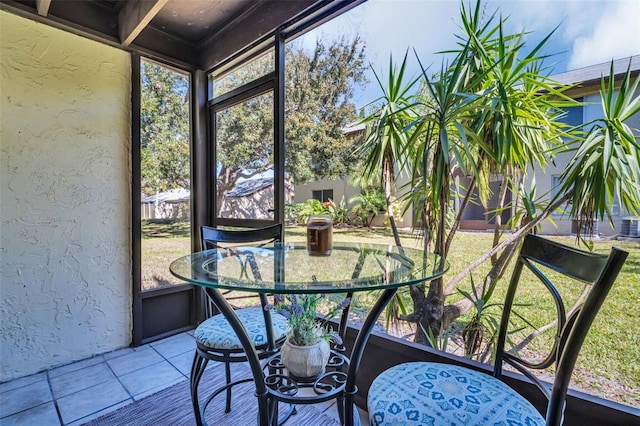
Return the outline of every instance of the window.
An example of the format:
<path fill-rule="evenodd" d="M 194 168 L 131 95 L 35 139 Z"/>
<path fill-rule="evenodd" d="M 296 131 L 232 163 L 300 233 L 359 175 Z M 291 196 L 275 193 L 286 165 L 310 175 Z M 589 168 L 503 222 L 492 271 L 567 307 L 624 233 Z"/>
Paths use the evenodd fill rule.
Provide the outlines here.
<path fill-rule="evenodd" d="M 180 285 L 182 281 L 172 276 L 166 266 L 175 256 L 176 252 L 189 252 L 192 243 L 188 235 L 191 224 L 190 161 L 190 75 L 144 58 L 141 63 L 140 162 L 141 216 L 141 290 L 146 291 L 172 285 Z"/>
<path fill-rule="evenodd" d="M 229 72 L 220 76 L 210 75 L 210 99 L 221 96 L 274 71 L 274 64 L 275 62 L 273 50 L 268 52 L 249 62 L 245 63 Z"/>
<path fill-rule="evenodd" d="M 571 126 L 579 126 L 584 123 L 584 109 L 583 105 L 576 106 L 565 108 L 565 114 L 558 120 L 567 124 Z M 576 101 L 583 102 L 583 98 L 577 98 Z"/>
<path fill-rule="evenodd" d="M 281 67 L 276 73 L 276 56 L 283 58 L 284 43 L 276 36 L 274 44 L 250 62 L 244 62 L 231 69 L 214 70 L 209 76 L 210 90 L 214 96 L 209 102 L 209 114 L 212 149 L 211 167 L 210 171 L 212 208 L 207 214 L 211 217 L 210 222 L 215 226 L 261 227 L 280 221 L 284 209 L 283 194 L 284 169 L 281 155 L 283 143 L 280 113 L 283 109 L 283 98 L 280 94 Z"/>
<path fill-rule="evenodd" d="M 331 189 L 327 189 L 323 190 L 313 190 L 312 193 L 312 198 L 320 201 L 324 203 L 325 202 L 329 201 L 330 199 L 333 200 L 333 190 Z"/>
<path fill-rule="evenodd" d="M 216 219 L 264 220 L 274 220 L 274 170 L 273 91 L 265 93 L 246 99 L 239 103 L 225 108 L 215 109 L 215 145 L 217 166 L 216 177 Z"/>

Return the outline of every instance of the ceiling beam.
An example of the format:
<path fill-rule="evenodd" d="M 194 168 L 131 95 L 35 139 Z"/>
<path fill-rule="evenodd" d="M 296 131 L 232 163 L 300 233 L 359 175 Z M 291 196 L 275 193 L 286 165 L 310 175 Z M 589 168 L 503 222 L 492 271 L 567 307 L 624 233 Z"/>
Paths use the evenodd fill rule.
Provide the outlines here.
<path fill-rule="evenodd" d="M 36 7 L 38 15 L 45 17 L 49 14 L 48 13 L 51 3 L 51 0 L 36 0 Z"/>
<path fill-rule="evenodd" d="M 129 46 L 169 0 L 128 0 L 121 9 L 118 15 L 118 21 L 120 41 L 123 46 Z"/>

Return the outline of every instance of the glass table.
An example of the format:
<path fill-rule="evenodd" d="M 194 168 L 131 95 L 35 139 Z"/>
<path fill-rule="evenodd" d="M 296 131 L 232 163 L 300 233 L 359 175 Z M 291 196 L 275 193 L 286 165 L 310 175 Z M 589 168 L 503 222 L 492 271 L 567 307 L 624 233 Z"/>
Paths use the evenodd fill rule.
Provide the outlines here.
<path fill-rule="evenodd" d="M 202 287 L 227 319 L 244 347 L 255 383 L 259 411 L 258 424 L 267 426 L 278 423 L 277 402 L 296 404 L 312 404 L 336 398 L 343 424 L 353 425 L 359 418 L 354 410 L 354 398 L 357 391 L 356 374 L 364 353 L 365 346 L 379 316 L 394 296 L 399 287 L 422 283 L 443 276 L 449 265 L 434 254 L 425 254 L 420 250 L 407 248 L 401 249 L 392 245 L 345 243 L 334 244 L 331 254 L 327 256 L 311 256 L 304 243 L 276 243 L 265 246 L 244 246 L 198 252 L 176 260 L 169 265 L 171 273 L 182 280 Z M 283 367 L 276 352 L 262 364 L 245 329 L 232 308 L 219 290 L 232 290 L 257 293 L 307 294 L 345 293 L 348 298 L 356 292 L 380 290 L 377 300 L 367 316 L 356 338 L 350 356 L 345 356 L 345 346 L 334 346 L 326 373 L 310 382 L 299 382 L 283 373 Z M 346 332 L 348 308 L 342 312 L 338 333 L 343 337 Z M 300 387 L 312 387 L 315 396 L 303 396 L 297 392 Z"/>

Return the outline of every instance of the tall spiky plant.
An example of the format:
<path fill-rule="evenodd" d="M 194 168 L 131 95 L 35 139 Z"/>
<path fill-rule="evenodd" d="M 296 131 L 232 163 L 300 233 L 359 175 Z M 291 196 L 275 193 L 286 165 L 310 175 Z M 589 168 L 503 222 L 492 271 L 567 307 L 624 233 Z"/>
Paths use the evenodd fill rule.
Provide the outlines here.
<path fill-rule="evenodd" d="M 386 199 L 387 212 L 396 245 L 401 247 L 401 242 L 399 236 L 392 206 L 392 198 L 396 176 L 396 163 L 403 164 L 406 156 L 407 136 L 404 130 L 408 123 L 415 118 L 412 101 L 413 97 L 411 90 L 418 79 L 405 82 L 405 75 L 407 60 L 407 52 L 399 68 L 395 66 L 391 55 L 389 62 L 388 78 L 385 86 L 374 69 L 374 74 L 383 95 L 371 103 L 375 106 L 375 110 L 361 121 L 368 124 L 366 138 L 361 148 L 366 156 L 364 172 L 364 178 L 370 181 L 379 179 Z"/>

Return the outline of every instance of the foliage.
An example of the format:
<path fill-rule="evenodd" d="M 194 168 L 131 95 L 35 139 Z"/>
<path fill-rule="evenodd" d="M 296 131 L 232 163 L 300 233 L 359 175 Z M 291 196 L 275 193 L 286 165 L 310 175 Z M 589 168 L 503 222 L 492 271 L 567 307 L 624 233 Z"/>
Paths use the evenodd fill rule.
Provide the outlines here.
<path fill-rule="evenodd" d="M 523 182 L 519 185 L 517 196 L 513 198 L 520 201 L 521 207 L 515 210 L 507 225 L 508 228 L 515 228 L 518 223 L 524 225 L 532 221 L 537 216 L 537 212 L 545 209 L 547 204 L 540 201 L 540 200 L 536 193 L 537 189 L 535 176 L 533 177 L 528 190 Z M 536 233 L 541 230 L 543 224 L 539 223 L 531 232 Z M 547 219 L 551 224 L 555 226 L 555 222 L 550 215 Z"/>
<path fill-rule="evenodd" d="M 390 199 L 390 207 L 393 212 L 393 216 L 396 217 L 402 217 L 403 211 L 403 207 L 401 201 L 397 200 L 395 196 L 391 196 Z M 385 214 L 384 226 L 386 227 L 390 227 L 391 225 L 390 219 L 388 215 L 389 214 Z M 393 233 L 393 227 L 391 227 L 392 231 Z"/>
<path fill-rule="evenodd" d="M 285 211 L 285 220 L 287 224 L 298 224 L 302 223 L 299 218 L 304 208 L 304 203 L 294 203 L 292 204 L 286 204 L 284 209 Z"/>
<path fill-rule="evenodd" d="M 616 97 L 615 82 L 615 74 L 612 60 L 609 79 L 601 78 L 601 94 L 604 117 L 594 120 L 585 126 L 592 126 L 584 140 L 576 147 L 570 147 L 575 154 L 561 176 L 562 188 L 558 197 L 565 193 L 571 194 L 570 216 L 577 219 L 577 229 L 582 229 L 584 223 L 591 232 L 594 218 L 612 221 L 611 209 L 616 196 L 629 213 L 636 215 L 640 214 L 640 148 L 638 138 L 624 121 L 640 113 L 640 96 L 636 95 L 640 77 L 631 82 L 631 61 Z"/>
<path fill-rule="evenodd" d="M 343 225 L 349 223 L 349 211 L 343 197 L 340 203 L 337 204 L 332 200 L 323 203 L 316 199 L 309 199 L 304 203 L 300 203 L 288 205 L 285 206 L 285 215 L 289 223 L 306 224 L 310 215 L 323 214 L 331 215 L 333 225 Z"/>
<path fill-rule="evenodd" d="M 302 203 L 302 208 L 299 212 L 298 217 L 298 223 L 302 224 L 306 224 L 308 220 L 310 215 L 330 214 L 327 208 L 321 201 L 315 199 L 308 199 L 303 205 Z"/>
<path fill-rule="evenodd" d="M 273 97 L 271 93 L 265 93 L 225 109 L 216 112 L 216 135 L 217 187 L 217 204 L 219 209 L 227 192 L 234 188 L 239 178 L 249 178 L 272 168 L 274 151 L 273 134 Z"/>
<path fill-rule="evenodd" d="M 332 340 L 338 344 L 342 344 L 342 340 L 339 335 L 328 328 L 327 322 L 350 304 L 350 298 L 346 298 L 341 302 L 326 315 L 323 320 L 318 321 L 318 302 L 326 296 L 321 294 L 301 295 L 281 295 L 274 295 L 276 305 L 266 305 L 264 309 L 273 310 L 287 318 L 289 322 L 289 329 L 287 335 L 292 344 L 300 346 L 309 346 L 315 344 L 323 339 L 328 340 Z"/>
<path fill-rule="evenodd" d="M 404 77 L 407 60 L 406 52 L 404 58 L 399 68 L 394 66 L 392 56 L 389 61 L 389 76 L 385 86 L 374 70 L 375 76 L 383 95 L 372 103 L 380 103 L 362 122 L 369 123 L 365 142 L 360 149 L 365 156 L 364 165 L 364 178 L 371 181 L 375 179 L 379 180 L 385 197 L 385 205 L 387 212 L 387 217 L 394 235 L 396 245 L 401 246 L 395 220 L 395 213 L 392 207 L 392 195 L 396 178 L 396 162 L 402 168 L 406 158 L 407 135 L 404 130 L 415 117 L 411 103 L 413 96 L 409 94 L 417 80 L 415 79 L 405 84 Z"/>
<path fill-rule="evenodd" d="M 379 188 L 369 188 L 364 190 L 364 192 L 352 197 L 349 201 L 353 206 L 351 211 L 357 224 L 360 223 L 364 226 L 369 227 L 373 219 L 379 212 L 384 211 L 386 204 L 386 199 L 384 194 Z"/>
<path fill-rule="evenodd" d="M 458 290 L 465 298 L 473 303 L 475 310 L 469 322 L 465 324 L 462 330 L 462 335 L 464 343 L 465 355 L 471 358 L 475 358 L 481 362 L 485 362 L 492 356 L 494 347 L 497 341 L 501 311 L 494 312 L 491 308 L 500 307 L 500 304 L 488 303 L 495 288 L 495 284 L 492 288 L 479 290 L 475 284 L 471 275 L 471 285 L 472 293 L 458 289 Z"/>
<path fill-rule="evenodd" d="M 349 211 L 343 196 L 341 200 L 337 205 L 331 198 L 327 203 L 324 203 L 325 206 L 332 219 L 333 225 L 346 225 L 349 221 Z"/>
<path fill-rule="evenodd" d="M 364 58 L 365 42 L 357 36 L 350 40 L 343 36 L 330 44 L 322 38 L 318 38 L 312 52 L 307 53 L 301 44 L 291 43 L 287 45 L 285 87 L 285 120 L 286 166 L 295 183 L 300 184 L 315 180 L 330 178 L 341 178 L 350 173 L 359 161 L 359 153 L 354 149 L 360 142 L 359 138 L 345 137 L 344 130 L 358 116 L 352 100 L 356 86 L 366 83 Z"/>
<path fill-rule="evenodd" d="M 427 285 L 411 286 L 414 312 L 402 318 L 417 324 L 416 331 L 429 328 L 435 336 L 480 300 L 486 306 L 490 290 L 504 274 L 520 239 L 566 202 L 571 202 L 570 217 L 587 224 L 595 218 L 611 217 L 610 210 L 616 196 L 627 211 L 637 214 L 640 203 L 640 167 L 638 137 L 622 122 L 640 111 L 640 98 L 633 96 L 638 83 L 631 83 L 629 70 L 616 97 L 613 68 L 608 79 L 603 78 L 602 94 L 605 117 L 594 121 L 587 137 L 562 122 L 563 109 L 580 104 L 563 93 L 571 87 L 549 80 L 543 64 L 546 57 L 541 53 L 553 31 L 532 47 L 526 46 L 527 33 L 505 34 L 503 25 L 506 18 L 484 15 L 484 9 L 479 1 L 469 9 L 462 3 L 459 42 L 456 48 L 447 52 L 450 63 L 444 61 L 435 75 L 429 75 L 423 66 L 420 92 L 415 96 L 401 94 L 396 103 L 405 105 L 400 114 L 371 116 L 374 127 L 381 128 L 397 120 L 404 124 L 402 114 L 410 111 L 418 117 L 407 125 L 395 127 L 405 134 L 404 149 L 395 150 L 405 156 L 397 164 L 406 168 L 411 179 L 404 200 L 412 205 L 425 227 L 425 250 L 431 250 L 446 260 L 460 220 L 474 193 L 479 193 L 479 201 L 486 208 L 490 194 L 490 176 L 502 177 L 496 213 L 512 206 L 515 213 L 508 225 L 511 232 L 505 239 L 497 214 L 492 248 L 445 284 L 441 278 Z M 543 169 L 560 152 L 574 152 L 574 158 L 561 176 L 561 190 L 554 199 L 536 198 L 535 186 L 525 191 L 523 183 L 535 164 Z M 447 305 L 445 299 L 472 269 L 490 259 L 491 267 L 484 279 L 479 293 Z M 472 177 L 454 222 L 450 227 L 451 188 L 454 171 Z M 380 169 L 382 150 L 378 156 L 368 156 L 369 170 Z M 397 88 L 400 75 L 390 65 L 389 80 Z M 514 196 L 513 205 L 505 204 L 507 190 Z M 416 341 L 425 341 L 425 333 L 416 333 Z M 384 98 L 388 90 L 381 85 Z"/>
<path fill-rule="evenodd" d="M 447 351 L 449 341 L 450 333 L 450 329 L 442 330 L 438 333 L 434 333 L 430 328 L 424 328 L 421 323 L 420 326 L 423 334 L 425 335 L 430 347 L 445 352 Z"/>
<path fill-rule="evenodd" d="M 331 200 L 323 203 L 318 200 L 310 199 L 303 203 L 289 204 L 285 206 L 285 215 L 288 223 L 306 224 L 312 214 L 329 214 L 334 225 L 344 225 L 350 222 L 351 213 L 343 197 L 339 204 Z"/>
<path fill-rule="evenodd" d="M 357 163 L 358 156 L 354 148 L 359 142 L 358 138 L 344 136 L 344 129 L 357 115 L 352 99 L 356 85 L 364 83 L 364 42 L 357 37 L 350 41 L 343 37 L 331 43 L 319 38 L 310 53 L 301 44 L 291 43 L 286 45 L 285 104 L 285 160 L 287 171 L 294 183 L 299 184 L 324 178 L 339 178 L 351 172 L 352 166 Z M 216 116 L 217 124 L 216 136 L 218 169 L 218 205 L 221 205 L 227 191 L 233 188 L 238 180 L 273 168 L 274 131 L 273 126 L 273 95 L 269 92 L 218 111 Z M 226 83 L 235 87 L 241 82 L 250 81 L 273 71 L 273 61 L 262 61 L 255 63 Z M 223 84 L 220 90 L 226 90 Z"/>
<path fill-rule="evenodd" d="M 189 80 L 187 75 L 180 74 L 160 65 L 146 61 L 141 61 L 141 110 L 140 114 L 141 126 L 141 179 L 143 192 L 148 195 L 176 188 L 190 188 L 190 157 L 189 142 L 190 128 L 188 94 Z"/>

